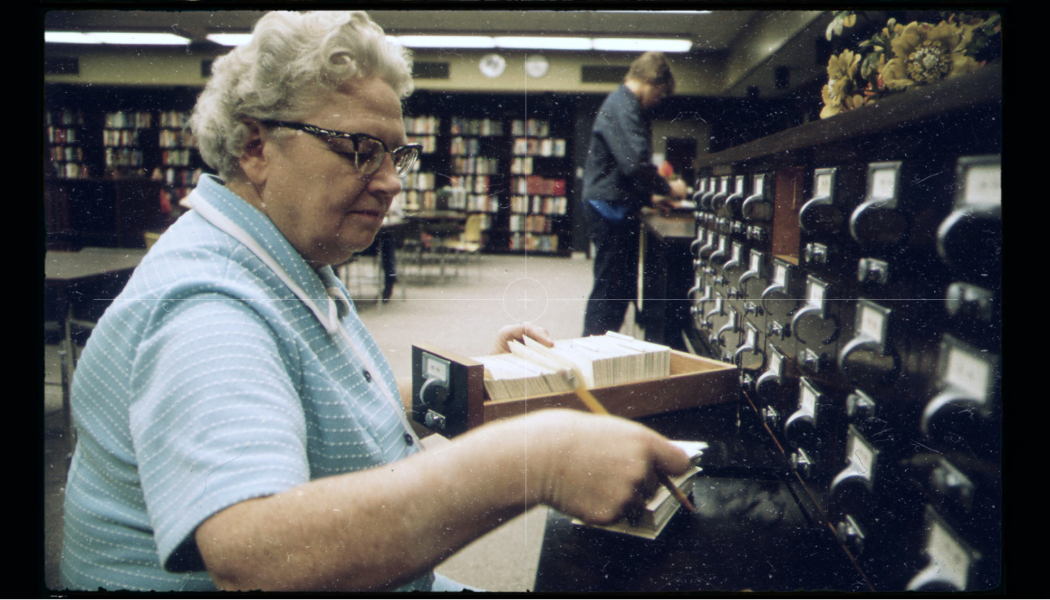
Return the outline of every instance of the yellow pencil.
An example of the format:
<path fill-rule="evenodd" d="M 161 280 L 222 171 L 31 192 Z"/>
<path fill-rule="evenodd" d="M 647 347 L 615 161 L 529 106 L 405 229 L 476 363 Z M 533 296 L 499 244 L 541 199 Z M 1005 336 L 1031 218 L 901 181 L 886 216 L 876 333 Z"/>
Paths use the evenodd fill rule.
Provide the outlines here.
<path fill-rule="evenodd" d="M 565 371 L 567 377 L 574 388 L 576 394 L 592 413 L 604 415 L 610 414 L 591 392 L 586 388 L 582 375 L 578 370 Z M 666 487 L 678 501 L 692 513 L 696 513 L 696 509 L 691 503 L 686 496 L 670 479 L 667 475 L 657 470 L 657 476 L 662 485 Z"/>

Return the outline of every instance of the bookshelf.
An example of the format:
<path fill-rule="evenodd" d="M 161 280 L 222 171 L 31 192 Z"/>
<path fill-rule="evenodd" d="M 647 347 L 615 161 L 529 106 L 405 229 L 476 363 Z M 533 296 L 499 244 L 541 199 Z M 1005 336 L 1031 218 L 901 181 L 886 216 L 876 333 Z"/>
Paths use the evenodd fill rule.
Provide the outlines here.
<path fill-rule="evenodd" d="M 566 256 L 571 252 L 576 97 L 546 93 L 534 94 L 438 92 L 419 90 L 404 102 L 405 128 L 409 142 L 423 145 L 421 159 L 403 181 L 405 211 L 452 210 L 481 215 L 485 253 L 539 253 Z M 140 247 L 143 231 L 165 228 L 179 213 L 178 200 L 189 194 L 206 168 L 185 125 L 200 90 L 192 87 L 82 86 L 70 84 L 45 85 L 44 128 L 45 219 L 51 245 L 78 246 L 90 245 Z"/>
<path fill-rule="evenodd" d="M 471 214 L 482 214 L 481 228 L 484 238 L 494 227 L 496 217 L 499 213 L 502 175 L 506 162 L 501 146 L 506 126 L 503 119 L 485 117 L 475 118 L 460 116 L 451 116 L 449 120 L 449 146 L 450 168 L 448 208 Z"/>
<path fill-rule="evenodd" d="M 44 112 L 44 135 L 46 147 L 45 162 L 45 176 L 63 179 L 80 179 L 90 177 L 90 170 L 85 164 L 83 141 L 84 115 L 82 110 L 66 109 Z"/>
<path fill-rule="evenodd" d="M 406 132 L 410 140 L 419 143 L 433 143 L 434 152 L 423 154 L 417 165 L 423 182 L 416 182 L 414 172 L 405 181 L 405 210 L 455 210 L 471 215 L 482 215 L 484 250 L 489 253 L 514 253 L 523 252 L 566 255 L 571 251 L 571 201 L 572 162 L 571 145 L 574 128 L 574 104 L 564 98 L 560 107 L 546 95 L 440 93 L 420 91 L 406 101 Z M 554 118 L 542 111 L 559 113 Z"/>
<path fill-rule="evenodd" d="M 178 200 L 191 193 L 205 167 L 186 124 L 199 90 L 195 88 L 142 88 L 119 86 L 84 86 L 53 84 L 45 86 L 44 119 L 44 209 L 49 249 L 72 250 L 87 246 L 140 248 L 145 246 L 144 232 L 164 228 L 179 215 Z"/>
<path fill-rule="evenodd" d="M 551 137 L 550 121 L 539 119 L 514 119 L 511 125 L 512 140 L 511 183 L 509 204 L 510 212 L 508 228 L 511 232 L 510 250 L 557 253 L 559 249 L 559 236 L 564 244 L 566 231 L 565 218 L 568 214 L 568 200 L 566 194 L 568 175 L 561 169 L 566 153 L 566 137 Z M 551 174 L 555 176 L 547 177 L 539 173 Z"/>

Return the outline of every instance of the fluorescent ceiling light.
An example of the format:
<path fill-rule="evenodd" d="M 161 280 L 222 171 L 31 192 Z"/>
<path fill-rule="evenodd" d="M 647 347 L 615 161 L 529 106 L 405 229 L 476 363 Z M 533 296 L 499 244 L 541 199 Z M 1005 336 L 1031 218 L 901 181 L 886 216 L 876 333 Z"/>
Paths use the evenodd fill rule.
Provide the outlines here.
<path fill-rule="evenodd" d="M 44 31 L 45 43 L 64 43 L 87 44 L 99 44 L 101 42 L 82 32 L 58 31 Z"/>
<path fill-rule="evenodd" d="M 693 44 L 687 40 L 640 38 L 597 38 L 593 40 L 594 49 L 601 51 L 623 51 L 640 52 L 651 51 L 674 52 L 688 52 Z"/>
<path fill-rule="evenodd" d="M 397 39 L 403 46 L 413 48 L 495 48 L 495 42 L 492 37 L 484 36 L 472 36 L 410 35 L 408 36 L 398 36 Z"/>
<path fill-rule="evenodd" d="M 188 45 L 191 41 L 187 38 L 167 33 L 125 32 L 45 32 L 45 42 L 60 43 L 105 44 L 136 45 Z"/>
<path fill-rule="evenodd" d="M 624 10 L 620 11 L 614 10 L 595 11 L 595 12 L 608 13 L 638 13 L 640 12 L 645 13 L 668 14 L 709 14 L 713 11 L 706 10 L 688 11 L 676 11 L 670 10 L 666 11 L 660 10 Z"/>
<path fill-rule="evenodd" d="M 516 36 L 512 37 L 494 37 L 496 46 L 500 48 L 517 49 L 556 50 L 591 50 L 593 46 L 591 40 L 587 38 L 571 37 L 533 37 Z"/>
<path fill-rule="evenodd" d="M 205 37 L 209 40 L 224 46 L 237 46 L 249 42 L 252 37 L 252 33 L 215 33 L 213 34 L 209 34 Z"/>

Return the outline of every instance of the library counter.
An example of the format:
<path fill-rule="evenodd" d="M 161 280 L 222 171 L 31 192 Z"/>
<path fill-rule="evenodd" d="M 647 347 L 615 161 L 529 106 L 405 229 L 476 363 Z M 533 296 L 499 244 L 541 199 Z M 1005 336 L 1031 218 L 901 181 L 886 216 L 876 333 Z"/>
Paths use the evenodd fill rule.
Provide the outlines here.
<path fill-rule="evenodd" d="M 691 211 L 675 211 L 666 216 L 655 210 L 644 209 L 641 216 L 642 231 L 639 256 L 640 268 L 635 323 L 645 331 L 644 340 L 663 344 L 682 351 L 691 350 L 684 344 L 681 332 L 688 329 L 690 320 L 688 290 L 692 279 L 693 265 L 689 248 L 696 235 L 695 217 Z"/>
<path fill-rule="evenodd" d="M 828 590 L 855 592 L 869 591 L 868 585 L 835 540 L 834 535 L 792 473 L 786 459 L 757 432 L 751 435 L 737 427 L 739 404 L 733 402 L 639 419 L 672 439 L 704 440 L 710 443 L 701 460 L 702 471 L 695 481 L 691 498 L 698 512 L 691 515 L 682 507 L 655 541 L 573 524 L 571 518 L 552 509 L 548 515 L 535 584 L 535 592 L 626 592 L 630 593 Z"/>

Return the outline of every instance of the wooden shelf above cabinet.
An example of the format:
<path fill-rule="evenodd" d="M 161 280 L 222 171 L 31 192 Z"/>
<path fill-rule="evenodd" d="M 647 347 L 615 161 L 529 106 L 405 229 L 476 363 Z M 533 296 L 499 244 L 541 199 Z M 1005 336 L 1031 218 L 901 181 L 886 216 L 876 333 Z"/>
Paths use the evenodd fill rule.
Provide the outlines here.
<path fill-rule="evenodd" d="M 919 123 L 952 116 L 963 112 L 1001 106 L 1002 90 L 1002 64 L 996 63 L 968 75 L 924 86 L 916 86 L 902 93 L 885 97 L 870 105 L 842 113 L 830 118 L 808 123 L 721 152 L 697 158 L 699 168 L 727 165 L 860 138 L 897 130 Z"/>

